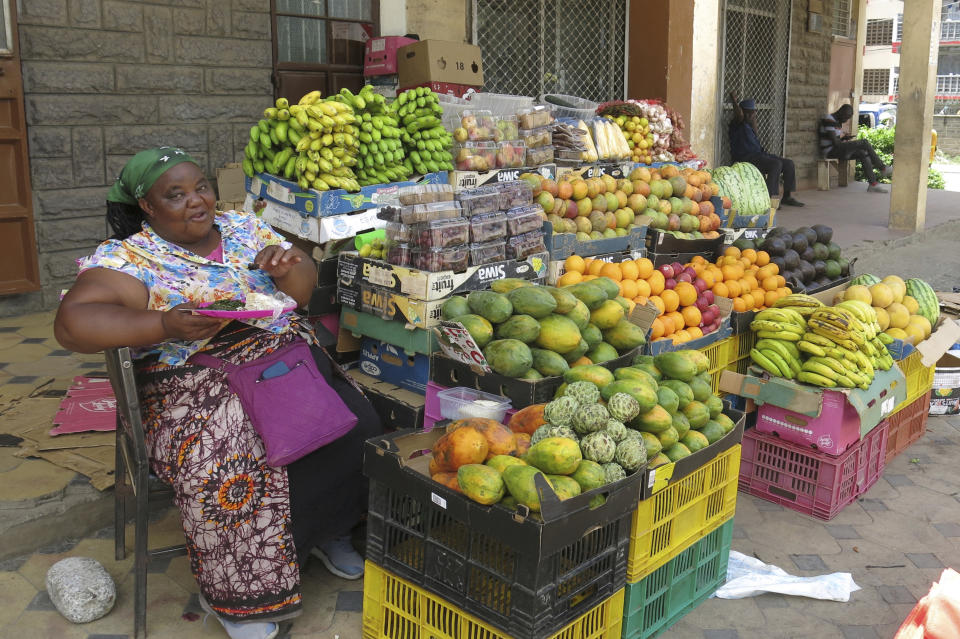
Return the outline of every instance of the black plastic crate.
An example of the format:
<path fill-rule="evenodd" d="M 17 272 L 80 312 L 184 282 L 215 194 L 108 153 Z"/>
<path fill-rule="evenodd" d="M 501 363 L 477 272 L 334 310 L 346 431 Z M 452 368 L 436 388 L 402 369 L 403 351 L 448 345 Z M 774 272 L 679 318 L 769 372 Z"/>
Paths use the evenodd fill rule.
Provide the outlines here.
<path fill-rule="evenodd" d="M 483 506 L 431 480 L 427 472 L 432 444 L 444 434 L 441 428 L 428 433 L 405 431 L 367 441 L 363 468 L 371 483 L 368 511 L 367 559 L 445 599 L 515 638 L 545 639 L 624 587 L 632 516 L 638 500 L 644 472 L 560 503 L 548 485 L 540 488 L 543 510 L 540 515 L 510 510 L 499 505 Z M 606 502 L 592 510 L 588 505 L 596 494 L 605 494 Z"/>

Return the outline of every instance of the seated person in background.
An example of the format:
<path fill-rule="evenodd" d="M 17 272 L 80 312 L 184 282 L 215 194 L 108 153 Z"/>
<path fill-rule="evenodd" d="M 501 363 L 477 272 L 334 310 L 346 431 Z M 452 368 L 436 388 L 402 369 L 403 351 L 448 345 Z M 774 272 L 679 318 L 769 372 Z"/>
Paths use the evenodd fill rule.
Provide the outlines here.
<path fill-rule="evenodd" d="M 864 139 L 853 139 L 853 136 L 844 132 L 841 126 L 852 118 L 853 110 L 849 104 L 844 104 L 837 111 L 822 118 L 819 125 L 819 144 L 821 157 L 845 160 L 853 159 L 860 162 L 864 173 L 869 181 L 868 192 L 887 193 L 887 189 L 879 184 L 878 180 L 881 176 L 888 177 L 892 174 L 892 167 L 887 167 L 878 156 L 870 143 Z"/>
<path fill-rule="evenodd" d="M 362 577 L 363 561 L 350 545 L 349 533 L 366 511 L 366 482 L 362 474 L 363 441 L 382 432 L 379 418 L 358 389 L 337 375 L 338 369 L 318 344 L 312 327 L 293 311 L 271 317 L 230 322 L 189 312 L 201 302 L 282 291 L 305 307 L 316 281 L 316 269 L 309 256 L 286 242 L 252 213 L 215 211 L 215 193 L 198 164 L 180 148 L 164 147 L 140 152 L 128 162 L 107 197 L 107 218 L 115 234 L 91 256 L 79 259 L 80 275 L 61 303 L 55 322 L 55 337 L 66 348 L 87 354 L 119 346 L 131 347 L 142 406 L 143 423 L 152 472 L 173 487 L 202 608 L 215 614 L 233 639 L 269 639 L 281 632 L 278 623 L 301 612 L 300 567 L 310 554 L 320 557 L 331 572 L 347 580 Z M 322 376 L 359 420 L 351 430 L 283 468 L 266 464 L 264 443 L 219 369 L 194 364 L 189 358 L 199 351 L 238 365 L 261 357 L 298 340 L 305 340 Z"/>
<path fill-rule="evenodd" d="M 797 200 L 791 195 L 796 189 L 795 165 L 791 159 L 765 152 L 757 136 L 756 103 L 752 98 L 739 102 L 732 91 L 730 96 L 734 111 L 734 116 L 729 126 L 729 138 L 731 154 L 734 161 L 751 163 L 765 176 L 770 196 L 774 198 L 779 195 L 781 175 L 783 179 L 783 194 L 781 205 L 801 207 L 805 205 Z"/>

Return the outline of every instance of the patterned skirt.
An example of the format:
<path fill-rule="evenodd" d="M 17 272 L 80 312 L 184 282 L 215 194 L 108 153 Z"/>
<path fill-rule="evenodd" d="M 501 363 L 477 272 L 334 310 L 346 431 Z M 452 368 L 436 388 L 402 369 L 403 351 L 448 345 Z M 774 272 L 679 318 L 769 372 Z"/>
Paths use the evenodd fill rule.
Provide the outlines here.
<path fill-rule="evenodd" d="M 224 372 L 192 365 L 174 367 L 158 364 L 155 357 L 138 361 L 137 370 L 148 451 L 154 473 L 173 487 L 188 548 L 191 569 L 207 602 L 222 617 L 232 621 L 282 619 L 298 614 L 301 604 L 299 562 L 315 544 L 348 532 L 365 513 L 367 484 L 362 474 L 363 441 L 382 432 L 380 422 L 369 403 L 355 387 L 333 374 L 328 356 L 319 347 L 312 347 L 320 371 L 358 418 L 358 425 L 343 437 L 286 467 L 267 466 L 263 443 L 246 416 L 238 397 L 228 389 Z M 300 337 L 294 332 L 277 335 L 247 326 L 231 324 L 210 342 L 206 353 L 239 364 L 264 356 Z"/>

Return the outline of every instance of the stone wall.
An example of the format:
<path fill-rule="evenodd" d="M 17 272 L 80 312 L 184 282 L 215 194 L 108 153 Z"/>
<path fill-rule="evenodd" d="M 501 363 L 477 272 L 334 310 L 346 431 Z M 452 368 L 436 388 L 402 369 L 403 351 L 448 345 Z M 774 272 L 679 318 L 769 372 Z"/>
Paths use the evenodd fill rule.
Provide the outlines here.
<path fill-rule="evenodd" d="M 167 144 L 181 146 L 194 155 L 212 178 L 216 168 L 242 157 L 250 126 L 272 99 L 271 70 L 272 57 L 269 0 L 152 0 L 148 2 L 111 0 L 31 0 L 20 3 L 19 32 L 42 292 L 0 298 L 0 316 L 56 306 L 59 290 L 70 284 L 76 273 L 75 258 L 89 253 L 105 236 L 104 204 L 106 191 L 128 158 L 140 149 Z"/>
<path fill-rule="evenodd" d="M 960 115 L 933 115 L 933 129 L 938 133 L 938 149 L 944 154 L 952 156 L 960 155 Z"/>

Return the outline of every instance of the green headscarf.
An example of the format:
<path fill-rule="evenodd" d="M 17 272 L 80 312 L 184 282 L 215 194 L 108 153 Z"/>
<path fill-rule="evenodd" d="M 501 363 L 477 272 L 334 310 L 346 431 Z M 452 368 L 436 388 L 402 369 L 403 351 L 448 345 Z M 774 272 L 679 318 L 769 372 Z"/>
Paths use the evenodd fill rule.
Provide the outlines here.
<path fill-rule="evenodd" d="M 115 183 L 108 192 L 107 201 L 132 205 L 137 205 L 140 198 L 144 197 L 156 181 L 169 169 L 182 162 L 191 162 L 198 165 L 196 160 L 183 150 L 176 147 L 163 146 L 158 148 L 143 150 L 138 153 L 126 163 Z"/>

